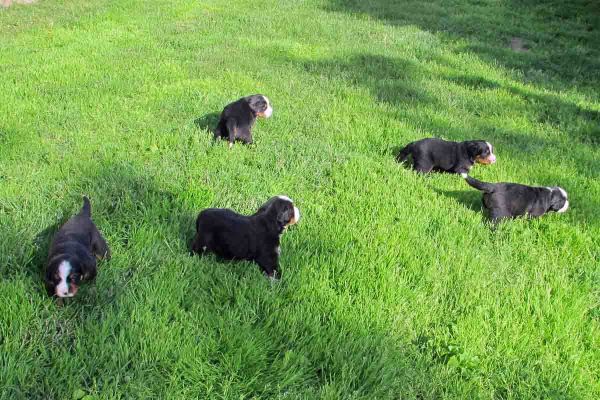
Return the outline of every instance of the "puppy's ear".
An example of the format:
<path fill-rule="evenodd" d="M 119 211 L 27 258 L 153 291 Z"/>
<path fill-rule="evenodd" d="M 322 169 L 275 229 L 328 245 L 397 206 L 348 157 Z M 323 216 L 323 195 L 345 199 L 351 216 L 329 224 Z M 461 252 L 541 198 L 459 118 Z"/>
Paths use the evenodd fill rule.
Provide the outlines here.
<path fill-rule="evenodd" d="M 477 156 L 481 155 L 482 151 L 482 146 L 477 142 L 473 141 L 471 142 L 467 142 L 466 147 L 467 153 L 470 159 L 474 160 Z"/>
<path fill-rule="evenodd" d="M 270 199 L 257 210 L 256 214 L 261 214 L 267 211 L 267 210 L 274 202 L 277 198 L 275 197 L 273 197 Z"/>
<path fill-rule="evenodd" d="M 50 297 L 54 295 L 56 283 L 59 280 L 58 271 L 54 264 L 50 264 L 46 266 L 44 278 L 44 284 L 47 292 Z"/>

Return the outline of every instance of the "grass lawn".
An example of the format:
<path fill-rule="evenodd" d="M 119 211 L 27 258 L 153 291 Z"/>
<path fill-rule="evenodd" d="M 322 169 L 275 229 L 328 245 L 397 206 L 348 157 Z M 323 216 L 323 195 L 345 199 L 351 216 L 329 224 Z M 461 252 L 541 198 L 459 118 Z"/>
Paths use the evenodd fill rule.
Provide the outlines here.
<path fill-rule="evenodd" d="M 0 10 L 0 399 L 441 399 L 599 399 L 600 390 L 600 5 L 595 1 L 450 0 L 446 1 L 327 0 L 91 1 L 43 0 Z M 493 232 L 481 216 L 480 195 L 456 175 L 419 176 L 394 162 L 394 151 L 409 141 L 434 136 L 452 140 L 485 139 L 494 145 L 498 163 L 471 171 L 477 179 L 566 187 L 572 207 L 566 214 L 507 222 Z M 299 224 L 282 236 L 281 281 L 272 285 L 252 263 L 220 263 L 215 257 L 193 258 L 187 252 L 196 214 L 205 207 L 228 207 L 249 214 L 274 194 L 290 195 L 303 214 Z M 113 260 L 100 263 L 97 282 L 83 286 L 76 298 L 59 307 L 46 296 L 41 279 L 49 240 L 57 225 L 80 209 L 82 193 L 91 197 L 94 219 L 112 247 Z M 253 147 L 213 142 L 210 132 L 224 104 L 254 92 L 270 96 L 275 115 L 256 124 Z"/>

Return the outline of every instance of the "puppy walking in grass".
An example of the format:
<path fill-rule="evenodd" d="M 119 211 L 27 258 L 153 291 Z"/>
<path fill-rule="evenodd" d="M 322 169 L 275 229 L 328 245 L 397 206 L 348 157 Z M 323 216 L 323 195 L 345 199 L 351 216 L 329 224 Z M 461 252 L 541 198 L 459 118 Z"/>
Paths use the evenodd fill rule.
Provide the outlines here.
<path fill-rule="evenodd" d="M 246 144 L 253 144 L 252 129 L 258 117 L 270 118 L 273 112 L 273 109 L 268 98 L 260 94 L 256 94 L 242 98 L 226 106 L 223 111 L 215 131 L 215 139 L 224 138 L 228 139 L 230 149 L 233 145 L 236 139 Z"/>
<path fill-rule="evenodd" d="M 256 262 L 267 276 L 274 279 L 278 278 L 279 272 L 280 238 L 286 228 L 298 222 L 300 218 L 300 212 L 291 199 L 285 196 L 274 196 L 250 216 L 241 215 L 229 209 L 219 209 L 215 208 L 202 210 L 197 218 L 196 227 L 197 231 L 192 246 L 192 252 L 200 255 L 207 251 L 212 252 L 223 259 L 234 260 L 246 260 Z"/>
<path fill-rule="evenodd" d="M 525 215 L 533 217 L 538 217 L 552 211 L 560 213 L 566 212 L 569 206 L 567 193 L 562 187 L 534 187 L 513 183 L 489 183 L 480 181 L 463 173 L 462 176 L 471 187 L 483 192 L 483 205 L 490 218 L 493 222 L 497 222 L 504 218 L 512 218 Z"/>
<path fill-rule="evenodd" d="M 82 208 L 78 214 L 70 218 L 59 230 L 54 236 L 50 247 L 45 278 L 45 284 L 49 295 L 64 298 L 75 296 L 81 282 L 95 279 L 97 272 L 97 258 L 110 258 L 110 250 L 105 240 L 91 219 L 91 205 L 88 198 L 84 196 Z"/>
<path fill-rule="evenodd" d="M 469 171 L 475 163 L 486 164 L 492 164 L 496 162 L 496 157 L 493 152 L 493 148 L 490 143 L 482 140 L 476 140 L 460 142 L 455 142 L 434 138 L 429 138 L 410 143 L 403 148 L 395 159 L 400 163 L 407 161 L 409 157 L 412 157 L 412 167 L 415 171 L 423 173 L 428 173 L 432 171 L 455 173 L 465 173 Z"/>

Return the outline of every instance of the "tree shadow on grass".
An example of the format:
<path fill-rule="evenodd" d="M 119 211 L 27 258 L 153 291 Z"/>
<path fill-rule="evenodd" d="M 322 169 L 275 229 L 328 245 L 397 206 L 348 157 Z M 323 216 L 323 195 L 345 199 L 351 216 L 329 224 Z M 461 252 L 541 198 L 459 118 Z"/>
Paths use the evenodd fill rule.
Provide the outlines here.
<path fill-rule="evenodd" d="M 452 2 L 437 0 L 430 2 L 377 0 L 373 1 L 349 0 L 331 0 L 325 8 L 329 11 L 368 15 L 395 26 L 414 25 L 426 31 L 446 35 L 453 39 L 468 39 L 467 50 L 472 51 L 488 62 L 499 63 L 508 69 L 520 70 L 525 77 L 536 71 L 543 71 L 552 75 L 553 80 L 558 81 L 565 87 L 569 87 L 579 80 L 580 85 L 592 87 L 600 78 L 600 31 L 596 28 L 600 22 L 600 3 L 587 0 L 577 0 L 573 2 L 548 1 L 542 2 L 535 1 L 483 2 Z M 510 46 L 515 37 L 523 39 L 529 49 L 517 51 Z"/>
<path fill-rule="evenodd" d="M 434 104 L 437 99 L 427 93 L 416 77 L 420 67 L 415 63 L 411 61 L 374 54 L 359 54 L 346 58 L 338 58 L 322 61 L 305 61 L 291 60 L 301 64 L 305 71 L 318 75 L 325 75 L 333 79 L 343 79 L 350 84 L 363 86 L 368 88 L 374 97 L 383 102 L 398 105 L 404 105 L 408 103 L 423 103 Z"/>

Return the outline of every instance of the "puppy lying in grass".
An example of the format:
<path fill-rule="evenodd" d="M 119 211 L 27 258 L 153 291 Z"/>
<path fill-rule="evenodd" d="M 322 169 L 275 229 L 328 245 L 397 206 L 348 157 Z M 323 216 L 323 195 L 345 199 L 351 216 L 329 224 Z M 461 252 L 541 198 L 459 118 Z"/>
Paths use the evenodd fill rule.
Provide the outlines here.
<path fill-rule="evenodd" d="M 88 197 L 83 197 L 83 206 L 79 213 L 68 220 L 54 236 L 50 247 L 45 277 L 45 283 L 49 296 L 56 296 L 60 298 L 73 297 L 77 292 L 81 282 L 95 279 L 97 272 L 97 264 L 96 257 L 110 259 L 110 250 L 106 242 L 91 219 L 91 205 Z"/>
<path fill-rule="evenodd" d="M 256 262 L 268 277 L 276 279 L 279 274 L 280 237 L 286 228 L 298 222 L 300 218 L 300 212 L 291 199 L 285 196 L 274 196 L 250 216 L 241 215 L 229 209 L 220 209 L 212 208 L 201 211 L 196 222 L 197 231 L 192 246 L 192 252 L 201 255 L 207 251 L 215 253 L 219 257 L 230 260 L 247 260 Z"/>
<path fill-rule="evenodd" d="M 228 139 L 230 149 L 233 145 L 235 140 L 239 140 L 247 144 L 253 143 L 252 135 L 251 131 L 258 116 L 268 118 L 272 115 L 273 109 L 267 97 L 259 94 L 242 98 L 226 106 L 222 112 L 215 133 L 215 139 L 224 138 Z"/>
<path fill-rule="evenodd" d="M 496 162 L 496 157 L 493 153 L 492 145 L 488 142 L 480 140 L 459 142 L 446 141 L 441 139 L 433 138 L 429 138 L 410 143 L 401 150 L 395 159 L 400 163 L 406 161 L 411 155 L 413 163 L 412 166 L 415 171 L 425 173 L 432 171 L 455 173 L 468 173 L 475 163 L 486 164 L 492 164 Z"/>
<path fill-rule="evenodd" d="M 525 215 L 533 217 L 538 217 L 548 212 L 554 211 L 560 213 L 567 211 L 569 204 L 566 191 L 559 187 L 534 187 L 513 183 L 489 183 L 480 181 L 469 176 L 465 172 L 462 175 L 466 180 L 469 185 L 478 190 L 483 192 L 483 205 L 490 218 L 494 223 L 504 218 L 512 218 Z"/>

